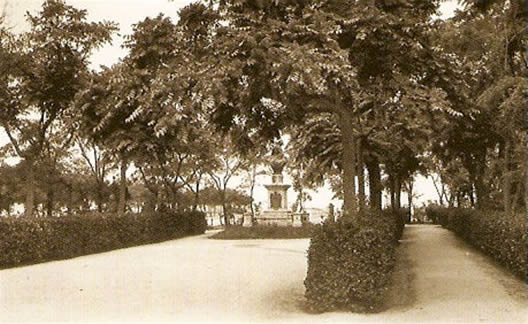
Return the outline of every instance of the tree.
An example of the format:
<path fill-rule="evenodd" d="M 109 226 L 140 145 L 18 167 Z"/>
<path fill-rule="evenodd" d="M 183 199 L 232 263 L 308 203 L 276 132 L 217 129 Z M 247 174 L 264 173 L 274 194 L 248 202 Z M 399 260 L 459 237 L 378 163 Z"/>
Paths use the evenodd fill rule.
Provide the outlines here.
<path fill-rule="evenodd" d="M 263 163 L 265 163 L 264 153 L 265 146 L 262 146 L 259 151 L 256 150 L 249 153 L 249 156 L 245 156 L 244 159 L 246 159 L 247 163 L 242 171 L 245 173 L 241 187 L 247 190 L 249 198 L 250 198 L 249 205 L 251 213 L 251 221 L 253 224 L 255 217 L 256 212 L 255 209 L 255 205 L 254 192 L 257 182 L 257 177 L 266 174 L 265 170 L 261 168 Z"/>
<path fill-rule="evenodd" d="M 227 199 L 228 185 L 233 176 L 238 175 L 240 171 L 247 167 L 247 163 L 228 137 L 218 139 L 217 144 L 218 149 L 213 168 L 208 173 L 216 189 L 220 192 L 223 216 L 224 218 L 225 226 L 229 226 L 229 209 L 227 203 Z"/>
<path fill-rule="evenodd" d="M 199 55 L 207 41 L 207 24 L 209 12 L 206 7 L 199 5 L 192 5 L 180 10 L 180 21 L 177 26 L 168 18 L 161 15 L 153 19 L 148 18 L 135 25 L 133 33 L 129 36 L 125 46 L 130 49 L 130 54 L 119 64 L 94 77 L 90 87 L 78 99 L 78 105 L 83 107 L 84 117 L 84 127 L 95 141 L 117 153 L 122 161 L 121 188 L 125 187 L 125 165 L 133 161 L 139 169 L 140 175 L 151 192 L 157 196 L 161 192 L 155 187 L 161 184 L 172 200 L 179 196 L 178 191 L 193 181 L 198 169 L 191 167 L 203 153 L 199 144 L 203 139 L 199 130 L 203 125 L 203 120 L 191 103 L 189 89 L 194 85 L 192 59 L 194 55 Z M 123 213 L 124 207 L 122 202 L 118 213 Z M 166 67 L 174 65 L 179 68 L 170 70 Z M 181 171 L 196 170 L 184 175 Z M 123 198 L 125 189 L 120 191 Z"/>
<path fill-rule="evenodd" d="M 369 133 L 368 127 L 360 127 L 369 113 L 376 111 L 381 115 L 395 100 L 399 109 L 414 110 L 418 106 L 445 110 L 452 109 L 448 104 L 449 100 L 456 100 L 457 96 L 449 79 L 441 70 L 447 71 L 448 62 L 436 54 L 428 41 L 429 17 L 435 11 L 436 3 L 427 1 L 412 1 L 412 7 L 393 1 L 362 2 L 353 4 L 332 1 L 302 2 L 250 1 L 218 1 L 226 25 L 218 28 L 213 50 L 207 58 L 208 66 L 202 70 L 204 83 L 198 84 L 195 91 L 200 94 L 195 101 L 211 114 L 212 120 L 222 128 L 243 127 L 248 134 L 257 133 L 260 139 L 269 140 L 279 135 L 280 131 L 292 125 L 304 125 L 309 118 L 329 115 L 341 133 L 344 204 L 345 213 L 352 215 L 357 211 L 355 178 L 358 173 L 358 139 Z M 435 88 L 447 88 L 442 92 Z"/>
<path fill-rule="evenodd" d="M 468 187 L 468 196 L 473 205 L 479 208 L 492 208 L 500 204 L 497 199 L 502 200 L 502 206 L 506 212 L 512 212 L 512 209 L 524 204 L 520 198 L 525 189 L 522 181 L 512 181 L 512 179 L 526 177 L 525 159 L 526 126 L 524 122 L 524 109 L 526 101 L 526 85 L 523 81 L 528 65 L 525 52 L 527 41 L 525 29 L 525 21 L 528 14 L 525 1 L 515 1 L 511 2 L 474 0 L 476 1 L 465 1 L 466 7 L 442 27 L 437 42 L 442 43 L 451 56 L 455 57 L 462 69 L 466 71 L 464 75 L 471 91 L 463 94 L 473 103 L 473 109 L 451 123 L 444 125 L 438 133 L 442 138 L 433 149 L 435 153 L 445 164 L 456 159 L 461 162 L 469 175 L 468 183 L 460 184 Z"/>
<path fill-rule="evenodd" d="M 20 158 L 24 159 L 28 167 L 25 188 L 26 192 L 25 209 L 26 216 L 32 216 L 34 208 L 34 183 L 35 179 L 34 164 L 40 159 L 51 132 L 71 107 L 72 99 L 84 84 L 89 56 L 92 50 L 110 41 L 112 32 L 117 28 L 111 23 L 86 23 L 86 11 L 76 9 L 58 0 L 48 0 L 43 3 L 41 12 L 35 16 L 28 14 L 29 31 L 7 41 L 7 47 L 3 41 L 2 46 L 12 58 L 7 65 L 6 74 L 2 73 L 2 81 L 5 86 L 4 93 L 0 96 L 2 111 L 0 122 L 9 137 L 13 149 Z"/>

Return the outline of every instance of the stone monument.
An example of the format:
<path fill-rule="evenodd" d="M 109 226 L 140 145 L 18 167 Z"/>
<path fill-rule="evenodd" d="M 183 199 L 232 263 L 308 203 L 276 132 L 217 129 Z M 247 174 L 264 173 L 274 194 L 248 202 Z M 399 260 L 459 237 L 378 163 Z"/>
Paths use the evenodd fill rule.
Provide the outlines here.
<path fill-rule="evenodd" d="M 263 211 L 260 215 L 256 216 L 256 220 L 257 224 L 267 225 L 290 226 L 302 226 L 302 215 L 292 212 L 288 207 L 288 190 L 291 185 L 284 183 L 283 170 L 286 163 L 285 157 L 280 148 L 277 147 L 273 149 L 269 164 L 272 170 L 272 183 L 265 185 L 268 192 L 268 209 Z"/>

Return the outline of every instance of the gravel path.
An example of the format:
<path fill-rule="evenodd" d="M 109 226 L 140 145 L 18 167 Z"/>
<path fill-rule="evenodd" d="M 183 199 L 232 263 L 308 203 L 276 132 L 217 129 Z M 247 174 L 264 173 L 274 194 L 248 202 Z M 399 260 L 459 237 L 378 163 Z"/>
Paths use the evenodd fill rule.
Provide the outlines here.
<path fill-rule="evenodd" d="M 227 241 L 211 240 L 203 236 L 189 238 L 72 259 L 0 271 L 0 323 L 26 322 L 166 322 L 294 322 L 298 323 L 319 322 L 337 323 L 346 322 L 374 322 L 378 323 L 397 322 L 500 322 L 516 323 L 528 322 L 528 308 L 526 291 L 523 283 L 492 264 L 485 258 L 455 238 L 450 232 L 436 226 L 411 226 L 406 229 L 400 249 L 400 263 L 396 278 L 397 283 L 391 309 L 381 314 L 330 313 L 318 315 L 305 314 L 302 309 L 308 240 L 273 240 Z"/>

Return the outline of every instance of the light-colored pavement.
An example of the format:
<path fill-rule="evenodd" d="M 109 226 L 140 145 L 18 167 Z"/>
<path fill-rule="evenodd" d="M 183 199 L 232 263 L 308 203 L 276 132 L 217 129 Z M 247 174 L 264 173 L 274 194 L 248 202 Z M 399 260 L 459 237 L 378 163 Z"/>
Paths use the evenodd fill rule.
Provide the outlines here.
<path fill-rule="evenodd" d="M 0 323 L 21 322 L 138 322 L 287 322 L 308 323 L 375 322 L 379 323 L 400 322 L 414 323 L 421 322 L 487 322 L 528 323 L 528 307 L 524 284 L 490 263 L 487 259 L 462 243 L 446 230 L 432 226 L 412 226 L 407 228 L 400 248 L 402 267 L 408 271 L 404 277 L 412 279 L 412 285 L 399 291 L 406 293 L 405 302 L 381 314 L 330 313 L 317 315 L 307 314 L 302 310 L 308 240 L 274 240 L 228 241 L 211 240 L 203 236 L 189 238 L 72 259 L 0 271 Z M 401 281 L 396 287 L 404 287 Z"/>

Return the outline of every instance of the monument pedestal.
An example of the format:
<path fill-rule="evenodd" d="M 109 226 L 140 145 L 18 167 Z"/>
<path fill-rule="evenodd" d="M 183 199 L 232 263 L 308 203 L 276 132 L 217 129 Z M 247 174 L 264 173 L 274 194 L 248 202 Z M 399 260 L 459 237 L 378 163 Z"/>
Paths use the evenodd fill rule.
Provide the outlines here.
<path fill-rule="evenodd" d="M 257 223 L 260 225 L 283 226 L 292 226 L 292 218 L 290 210 L 282 209 L 284 210 L 267 210 L 262 212 L 257 218 Z"/>
<path fill-rule="evenodd" d="M 301 212 L 297 212 L 299 213 L 293 213 L 292 216 L 292 226 L 295 227 L 301 227 L 303 223 L 303 217 L 305 217 L 305 214 Z"/>
<path fill-rule="evenodd" d="M 268 191 L 269 208 L 256 217 L 256 221 L 259 225 L 292 226 L 294 222 L 292 211 L 288 209 L 287 191 L 290 185 L 283 183 L 283 176 L 280 174 L 272 174 L 272 184 L 266 185 L 265 186 Z"/>
<path fill-rule="evenodd" d="M 280 147 L 276 147 L 271 158 L 271 167 L 273 171 L 272 177 L 272 184 L 265 185 L 268 192 L 268 208 L 255 217 L 255 222 L 260 225 L 289 226 L 293 226 L 297 227 L 302 226 L 303 222 L 304 213 L 293 213 L 288 207 L 287 192 L 290 186 L 289 184 L 284 184 L 284 179 L 282 173 L 283 169 L 286 164 L 286 161 Z"/>
<path fill-rule="evenodd" d="M 242 226 L 245 227 L 249 227 L 253 226 L 251 214 L 245 214 L 243 217 L 243 222 Z"/>

